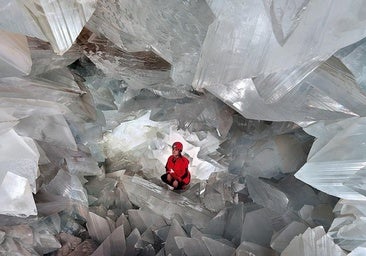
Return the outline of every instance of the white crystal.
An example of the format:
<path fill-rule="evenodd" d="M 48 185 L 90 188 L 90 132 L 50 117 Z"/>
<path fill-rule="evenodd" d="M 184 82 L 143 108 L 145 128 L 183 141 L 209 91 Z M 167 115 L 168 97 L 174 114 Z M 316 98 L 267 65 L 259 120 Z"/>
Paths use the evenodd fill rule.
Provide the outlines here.
<path fill-rule="evenodd" d="M 28 45 L 27 39 L 24 35 L 15 34 L 5 31 L 0 31 L 1 42 L 0 45 L 0 77 L 21 76 L 29 74 L 31 70 L 32 62 Z"/>
<path fill-rule="evenodd" d="M 335 196 L 346 199 L 362 200 L 366 200 L 365 195 L 359 193 L 356 188 L 354 190 L 348 183 L 357 173 L 365 167 L 365 155 L 366 151 L 365 142 L 366 137 L 364 130 L 366 123 L 366 118 L 358 118 L 351 120 L 345 124 L 347 126 L 339 126 L 343 128 L 337 131 L 334 136 L 330 136 L 322 140 L 321 146 L 317 147 L 318 152 L 313 152 L 307 163 L 295 174 L 297 178 L 322 191 Z M 358 176 L 359 180 L 357 182 L 363 183 L 363 176 Z M 356 148 L 358 150 L 352 150 Z"/>
<path fill-rule="evenodd" d="M 39 153 L 36 146 L 33 142 L 18 135 L 13 129 L 8 132 L 0 135 L 0 143 L 3 147 L 0 147 L 0 178 L 5 176 L 7 172 L 11 172 L 27 179 L 32 190 L 35 193 L 37 189 L 36 186 L 36 179 L 38 176 L 38 167 Z"/>
<path fill-rule="evenodd" d="M 15 216 L 22 217 L 27 217 L 33 215 L 37 215 L 37 210 L 32 194 L 31 188 L 27 179 L 9 171 L 1 178 L 0 193 L 1 193 L 0 202 L 0 213 L 2 214 Z"/>
<path fill-rule="evenodd" d="M 304 233 L 299 235 L 294 238 L 281 254 L 281 256 L 288 256 L 296 254 L 297 255 L 305 255 L 338 256 L 345 256 L 346 254 L 339 246 L 335 244 L 329 236 L 325 234 L 323 227 L 319 226 L 313 229 L 308 228 Z"/>

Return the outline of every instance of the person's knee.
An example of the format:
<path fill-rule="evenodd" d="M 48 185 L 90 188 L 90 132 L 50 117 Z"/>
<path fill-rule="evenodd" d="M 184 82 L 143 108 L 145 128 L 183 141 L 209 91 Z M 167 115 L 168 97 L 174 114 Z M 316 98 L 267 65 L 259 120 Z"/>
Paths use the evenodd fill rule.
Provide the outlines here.
<path fill-rule="evenodd" d="M 169 174 L 167 174 L 167 181 L 170 182 L 172 181 L 172 176 Z"/>
<path fill-rule="evenodd" d="M 178 181 L 174 180 L 174 182 L 172 184 L 174 188 L 177 188 L 179 184 Z"/>

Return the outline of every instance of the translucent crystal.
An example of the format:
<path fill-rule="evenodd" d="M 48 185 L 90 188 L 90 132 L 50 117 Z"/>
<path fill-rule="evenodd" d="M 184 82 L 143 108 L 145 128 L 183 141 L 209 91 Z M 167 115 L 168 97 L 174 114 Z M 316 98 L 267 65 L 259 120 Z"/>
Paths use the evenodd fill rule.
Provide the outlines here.
<path fill-rule="evenodd" d="M 90 236 L 95 240 L 100 243 L 102 243 L 111 233 L 110 227 L 107 220 L 106 219 L 95 214 L 91 212 L 89 214 L 89 218 L 87 222 L 87 226 Z M 123 232 L 123 228 L 122 226 L 122 230 Z"/>
<path fill-rule="evenodd" d="M 249 256 L 253 254 L 257 256 L 274 256 L 278 254 L 274 251 L 268 248 L 260 246 L 254 243 L 248 242 L 242 242 L 238 248 L 236 249 L 235 254 L 237 256 Z"/>
<path fill-rule="evenodd" d="M 27 118 L 22 119 L 16 127 L 15 130 L 21 135 L 30 137 L 36 140 L 42 141 L 62 147 L 73 149 L 76 149 L 76 145 L 75 140 L 65 119 L 63 115 L 45 116 L 40 116 L 34 115 Z"/>
<path fill-rule="evenodd" d="M 60 169 L 57 174 L 51 182 L 49 182 L 45 188 L 48 192 L 78 201 L 84 205 L 88 205 L 87 195 L 86 191 L 83 187 L 78 177 L 67 172 L 62 169 Z"/>
<path fill-rule="evenodd" d="M 350 73 L 344 65 L 336 58 L 332 57 L 307 76 L 304 80 L 289 93 L 279 101 L 269 104 L 261 97 L 252 79 L 234 79 L 227 83 L 225 87 L 221 87 L 221 83 L 213 83 L 207 90 L 231 106 L 240 113 L 247 118 L 263 120 L 284 121 L 295 121 L 332 120 L 349 118 L 353 116 L 364 115 L 366 99 Z M 342 97 L 345 93 L 349 97 Z"/>
<path fill-rule="evenodd" d="M 271 248 L 272 248 L 278 252 L 282 252 L 288 245 L 294 236 L 301 234 L 307 229 L 307 226 L 302 223 L 298 222 L 292 222 L 292 223 L 276 234 L 272 237 L 271 242 Z"/>
<path fill-rule="evenodd" d="M 1 246 L 4 250 L 5 249 L 2 253 L 6 254 L 7 252 L 11 252 L 15 253 L 19 255 L 30 256 L 34 255 L 34 253 L 38 253 L 33 250 L 32 252 L 28 251 L 30 250 L 24 246 L 21 242 L 16 239 L 10 238 L 6 238 L 4 242 L 3 242 Z M 1 253 L 1 248 L 0 251 Z M 31 253 L 33 252 L 33 254 Z"/>
<path fill-rule="evenodd" d="M 0 198 L 0 206 L 1 204 L 0 213 L 2 214 L 21 217 L 26 217 L 32 215 L 37 215 L 37 209 L 33 198 L 31 188 L 28 179 L 25 178 L 8 171 L 1 179 L 0 191 L 2 196 Z"/>
<path fill-rule="evenodd" d="M 20 34 L 26 35 L 32 37 L 36 37 L 43 40 L 47 40 L 41 29 L 37 23 L 37 22 L 33 17 L 31 12 L 27 11 L 26 7 L 22 1 L 10 1 L 2 0 L 0 3 L 2 7 L 1 12 L 1 20 L 0 24 L 1 29 L 11 31 L 15 33 Z"/>
<path fill-rule="evenodd" d="M 165 250 L 166 254 L 168 254 L 177 255 L 181 253 L 181 251 L 179 248 L 175 239 L 175 237 L 187 237 L 186 233 L 180 225 L 177 220 L 173 219 L 169 231 L 165 246 Z"/>
<path fill-rule="evenodd" d="M 164 226 L 167 224 L 166 223 L 162 217 L 152 212 L 139 210 L 135 210 L 131 209 L 132 210 L 128 210 L 129 219 L 132 229 L 137 228 L 141 234 L 142 233 L 145 232 L 147 228 L 151 227 L 153 225 L 158 227 L 160 226 Z"/>
<path fill-rule="evenodd" d="M 101 255 L 124 255 L 124 254 L 126 250 L 126 244 L 124 231 L 123 226 L 120 226 L 111 233 L 103 242 L 92 255 L 96 255 L 94 256 Z"/>
<path fill-rule="evenodd" d="M 345 256 L 346 254 L 339 246 L 335 244 L 331 238 L 325 234 L 324 229 L 320 226 L 313 229 L 309 228 L 302 234 L 299 235 L 294 238 L 281 254 L 281 256 L 292 255 L 294 254 L 299 255 L 334 255 Z"/>
<path fill-rule="evenodd" d="M 196 74 L 194 83 L 194 87 L 208 87 L 215 84 L 227 84 L 235 80 L 253 77 L 263 73 L 268 74 L 289 68 L 313 59 L 323 60 L 328 58 L 337 50 L 349 44 L 359 40 L 365 36 L 361 23 L 365 21 L 361 18 L 355 18 L 352 10 L 362 9 L 362 3 L 340 3 L 331 1 L 309 4 L 299 17 L 299 20 L 291 20 L 292 25 L 286 34 L 290 35 L 283 47 L 279 44 L 273 32 L 273 27 L 280 28 L 276 22 L 279 16 L 271 12 L 271 21 L 268 16 L 266 10 L 270 3 L 276 6 L 288 3 L 284 1 L 265 1 L 254 3 L 229 1 L 236 9 L 232 13 L 229 8 L 225 9 L 210 26 L 203 45 L 203 49 Z M 286 11 L 285 15 L 292 17 L 299 13 L 296 9 L 301 11 L 301 5 L 306 5 L 306 1 L 296 1 L 295 11 Z M 346 28 L 338 25 L 341 20 L 348 20 Z M 276 7 L 277 14 L 281 14 L 280 10 Z M 224 68 L 221 63 L 225 63 Z M 320 39 L 319 34 L 323 35 Z"/>
<path fill-rule="evenodd" d="M 247 184 L 250 196 L 252 197 L 253 201 L 260 205 L 261 205 L 279 213 L 283 213 L 287 211 L 287 207 L 289 200 L 286 195 L 286 194 L 267 183 L 251 176 L 247 176 L 246 179 Z"/>
<path fill-rule="evenodd" d="M 353 119 L 340 131 L 328 140 L 325 140 L 324 146 L 318 149 L 318 151 L 313 153 L 308 162 L 294 175 L 299 179 L 322 191 L 335 196 L 347 199 L 365 200 L 365 196 L 357 192 L 357 184 L 353 185 L 352 177 L 363 178 L 357 175 L 357 172 L 365 168 L 364 153 L 363 155 L 365 137 L 363 132 L 365 124 L 365 118 L 356 118 L 358 119 Z M 362 183 L 362 178 L 356 182 L 358 183 Z M 351 188 L 356 185 L 355 190 Z M 352 150 L 357 147 L 357 151 Z"/>
<path fill-rule="evenodd" d="M 23 1 L 10 5 L 3 11 L 2 18 L 5 22 L 3 26 L 8 30 L 34 37 L 37 37 L 44 40 L 46 38 L 51 44 L 55 52 L 61 55 L 69 49 L 87 21 L 91 16 L 95 9 L 96 0 L 71 1 L 73 2 L 60 0 L 54 1 L 42 0 L 40 1 Z M 27 25 L 14 25 L 13 19 L 16 17 L 21 24 L 29 24 Z M 15 13 L 17 16 L 10 16 Z"/>
<path fill-rule="evenodd" d="M 246 214 L 243 225 L 241 236 L 241 242 L 252 242 L 259 245 L 264 246 L 269 246 L 273 231 L 273 226 L 268 213 L 264 208 L 258 210 L 252 211 Z"/>
<path fill-rule="evenodd" d="M 334 209 L 336 216 L 332 223 L 330 229 L 329 227 L 328 233 L 332 238 L 336 240 L 338 245 L 342 248 L 346 250 L 351 251 L 358 247 L 362 247 L 366 240 L 365 236 L 363 234 L 363 230 L 365 229 L 366 225 L 364 218 L 366 210 L 366 201 L 349 200 L 345 200 L 341 199 L 337 204 Z"/>
<path fill-rule="evenodd" d="M 176 236 L 175 239 L 177 245 L 179 249 L 183 249 L 184 253 L 188 256 L 197 256 L 199 255 L 208 256 L 210 255 L 208 250 L 205 245 L 204 247 L 201 242 L 196 239 L 192 238 Z"/>
<path fill-rule="evenodd" d="M 178 83 L 191 83 L 193 76 L 193 72 L 198 60 L 200 48 L 207 30 L 208 25 L 212 22 L 213 18 L 212 14 L 205 1 L 201 2 L 186 2 L 161 0 L 153 4 L 147 1 L 129 3 L 122 1 L 111 2 L 103 1 L 98 1 L 98 7 L 96 11 L 88 25 L 90 29 L 97 31 L 103 34 L 113 42 L 120 47 L 132 51 L 141 51 L 150 48 L 167 61 L 174 65 L 172 72 L 173 79 Z M 121 10 L 128 10 L 127 12 L 119 11 Z M 183 26 L 178 24 L 186 24 Z M 111 23 L 115 25 L 110 26 Z"/>
<path fill-rule="evenodd" d="M 55 251 L 60 248 L 61 248 L 61 245 L 59 241 L 53 235 L 48 232 L 41 232 L 43 233 L 39 233 L 35 234 L 35 239 L 36 243 L 35 248 L 40 254 L 46 254 Z"/>
<path fill-rule="evenodd" d="M 347 254 L 347 256 L 361 256 L 365 254 L 366 252 L 366 248 L 364 247 L 358 247 L 351 252 L 352 253 Z"/>
<path fill-rule="evenodd" d="M 323 62 L 316 60 L 311 60 L 299 66 L 296 66 L 287 70 L 274 73 L 267 75 L 260 75 L 253 79 L 253 81 L 259 94 L 264 101 L 268 104 L 274 103 L 280 100 L 293 89 L 313 71 Z"/>
<path fill-rule="evenodd" d="M 365 92 L 366 86 L 366 78 L 364 74 L 364 70 L 363 59 L 366 53 L 366 48 L 365 39 L 363 39 L 359 41 L 338 51 L 333 55 L 340 59 L 345 66 L 351 71 L 363 92 Z"/>
<path fill-rule="evenodd" d="M 21 76 L 29 74 L 32 65 L 32 61 L 30 56 L 30 52 L 27 41 L 26 37 L 22 35 L 10 33 L 5 31 L 0 31 L 1 40 L 0 49 L 0 66 L 1 70 L 0 73 L 0 77 Z"/>
<path fill-rule="evenodd" d="M 305 12 L 310 1 L 308 0 L 289 1 L 277 0 L 265 0 L 263 2 L 272 24 L 273 32 L 277 40 L 280 45 L 284 45 L 288 39 L 297 27 L 302 18 L 301 15 Z"/>
<path fill-rule="evenodd" d="M 125 176 L 122 181 L 131 202 L 135 205 L 149 209 L 156 213 L 169 219 L 173 217 L 175 213 L 178 214 L 182 217 L 186 224 L 193 224 L 200 228 L 212 218 L 213 214 L 203 208 L 198 204 L 191 202 L 186 198 L 174 192 L 166 190 L 152 183 L 142 179 L 136 176 L 132 177 Z M 135 193 L 135 191 L 139 191 L 139 193 Z"/>
<path fill-rule="evenodd" d="M 76 44 L 73 44 L 70 49 L 61 56 L 55 53 L 51 45 L 46 42 L 34 37 L 28 37 L 28 43 L 32 60 L 31 75 L 39 75 L 48 71 L 57 69 L 61 69 L 71 64 L 75 61 L 82 56 L 82 51 L 80 46 Z"/>
<path fill-rule="evenodd" d="M 65 87 L 61 84 L 56 82 L 36 79 L 28 79 L 22 78 L 12 77 L 10 78 L 4 78 L 0 80 L 1 86 L 1 93 L 3 97 L 16 98 L 24 99 L 25 102 L 30 101 L 29 104 L 34 100 L 34 109 L 37 105 L 37 99 L 40 104 L 44 104 L 51 100 L 53 104 L 57 105 L 57 103 L 66 105 L 70 106 L 73 101 L 79 102 L 80 95 L 85 93 L 79 89 L 77 90 L 70 90 L 69 86 Z M 52 115 L 51 111 L 48 115 Z"/>
<path fill-rule="evenodd" d="M 140 234 L 137 228 L 135 228 L 126 239 L 126 248 L 125 255 L 129 255 L 133 256 L 138 254 L 138 252 L 135 246 L 137 242 L 140 238 Z"/>
<path fill-rule="evenodd" d="M 202 239 L 204 243 L 208 249 L 210 253 L 210 255 L 215 256 L 223 255 L 227 255 L 227 256 L 231 255 L 235 252 L 235 248 L 232 247 L 220 242 L 207 237 L 203 237 Z"/>
<path fill-rule="evenodd" d="M 25 185 L 24 181 L 18 180 L 22 182 L 23 189 L 28 189 L 24 187 L 30 185 L 33 193 L 35 193 L 37 189 L 36 186 L 36 179 L 39 175 L 38 170 L 38 165 L 39 153 L 33 141 L 33 146 L 26 138 L 18 135 L 14 130 L 10 130 L 10 131 L 0 136 L 0 141 L 1 145 L 6 145 L 6 147 L 0 147 L 0 180 L 2 180 L 9 171 L 13 173 L 8 175 L 18 175 L 27 179 L 29 184 Z"/>

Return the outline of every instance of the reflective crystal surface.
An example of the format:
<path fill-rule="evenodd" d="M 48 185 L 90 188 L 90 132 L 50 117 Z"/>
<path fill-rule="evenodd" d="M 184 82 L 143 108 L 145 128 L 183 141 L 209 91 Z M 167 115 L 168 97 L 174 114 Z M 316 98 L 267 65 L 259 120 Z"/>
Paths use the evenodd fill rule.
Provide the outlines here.
<path fill-rule="evenodd" d="M 0 1 L 0 192 L 0 254 L 29 255 L 246 255 L 362 255 L 366 245 L 365 134 L 366 101 L 365 64 L 366 8 L 363 0 L 346 1 L 284 0 L 243 1 L 233 0 L 180 1 L 176 0 L 137 1 L 77 0 Z M 161 180 L 167 159 L 172 153 L 171 145 L 177 140 L 183 144 L 182 154 L 189 160 L 190 184 L 183 190 L 175 190 Z"/>

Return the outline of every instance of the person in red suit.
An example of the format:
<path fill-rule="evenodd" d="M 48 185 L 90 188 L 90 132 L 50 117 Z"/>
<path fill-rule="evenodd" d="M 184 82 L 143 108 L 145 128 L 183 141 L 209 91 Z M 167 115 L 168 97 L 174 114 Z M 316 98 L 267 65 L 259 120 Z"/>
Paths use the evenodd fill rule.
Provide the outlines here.
<path fill-rule="evenodd" d="M 189 161 L 187 158 L 182 155 L 183 146 L 181 142 L 174 142 L 172 146 L 172 155 L 168 159 L 165 167 L 166 173 L 161 176 L 162 181 L 166 183 L 174 188 L 174 190 L 185 189 L 188 184 L 189 184 L 191 179 L 191 175 L 188 169 Z"/>

